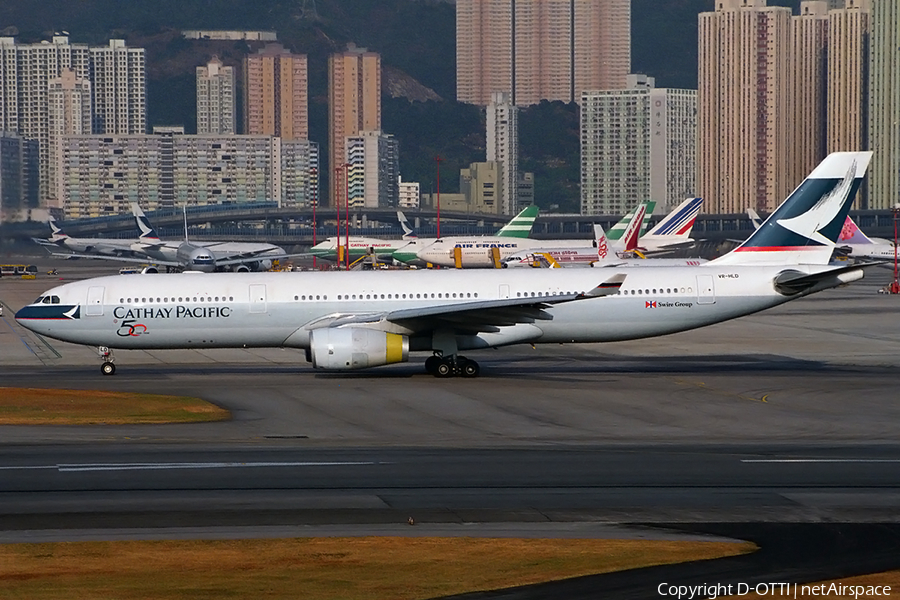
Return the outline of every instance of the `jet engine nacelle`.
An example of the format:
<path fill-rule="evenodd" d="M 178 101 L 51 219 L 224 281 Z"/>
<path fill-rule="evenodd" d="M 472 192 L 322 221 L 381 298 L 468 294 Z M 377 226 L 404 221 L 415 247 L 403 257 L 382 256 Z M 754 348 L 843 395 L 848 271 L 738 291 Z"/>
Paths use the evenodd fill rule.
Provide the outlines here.
<path fill-rule="evenodd" d="M 245 264 L 238 264 L 240 265 L 236 265 L 232 268 L 233 272 L 243 273 L 247 273 L 251 271 L 250 267 L 249 267 Z"/>
<path fill-rule="evenodd" d="M 310 350 L 311 360 L 315 368 L 342 370 L 358 369 L 408 361 L 409 343 L 408 336 L 361 328 L 323 328 L 313 330 L 310 334 Z"/>

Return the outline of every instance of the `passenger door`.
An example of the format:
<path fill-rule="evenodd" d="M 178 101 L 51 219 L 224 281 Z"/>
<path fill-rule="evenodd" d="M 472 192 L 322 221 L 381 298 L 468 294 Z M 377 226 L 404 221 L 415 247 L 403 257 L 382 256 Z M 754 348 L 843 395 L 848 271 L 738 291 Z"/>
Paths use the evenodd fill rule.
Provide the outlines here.
<path fill-rule="evenodd" d="M 698 304 L 712 304 L 716 303 L 713 277 L 710 275 L 698 275 L 697 278 L 698 300 Z"/>
<path fill-rule="evenodd" d="M 85 314 L 87 316 L 103 316 L 103 302 L 105 287 L 91 286 L 88 290 L 87 300 Z"/>
<path fill-rule="evenodd" d="M 249 286 L 250 296 L 250 313 L 266 313 L 266 284 L 252 284 Z"/>

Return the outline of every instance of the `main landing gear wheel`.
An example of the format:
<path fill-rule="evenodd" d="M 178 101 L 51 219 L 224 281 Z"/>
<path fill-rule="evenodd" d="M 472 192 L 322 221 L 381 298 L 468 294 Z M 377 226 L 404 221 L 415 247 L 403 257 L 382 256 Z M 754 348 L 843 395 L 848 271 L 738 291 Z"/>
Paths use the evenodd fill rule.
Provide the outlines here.
<path fill-rule="evenodd" d="M 441 357 L 434 355 L 427 358 L 425 361 L 424 365 L 427 373 L 431 375 L 437 375 L 437 369 L 438 365 L 441 361 Z"/>
<path fill-rule="evenodd" d="M 104 362 L 101 366 L 101 372 L 103 375 L 110 376 L 115 374 L 116 368 L 114 363 L 110 362 Z"/>
<path fill-rule="evenodd" d="M 480 368 L 477 362 L 460 356 L 452 358 L 446 358 L 435 355 L 426 359 L 425 364 L 426 371 L 436 377 L 440 378 L 444 378 L 460 376 L 470 378 L 478 377 L 480 373 Z"/>

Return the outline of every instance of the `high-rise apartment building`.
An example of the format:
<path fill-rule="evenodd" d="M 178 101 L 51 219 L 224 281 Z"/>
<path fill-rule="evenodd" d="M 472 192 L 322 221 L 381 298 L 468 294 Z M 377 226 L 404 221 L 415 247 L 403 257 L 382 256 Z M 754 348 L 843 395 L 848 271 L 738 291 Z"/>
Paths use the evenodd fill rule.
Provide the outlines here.
<path fill-rule="evenodd" d="M 197 98 L 196 102 L 197 120 L 197 134 L 234 134 L 236 122 L 235 107 L 235 86 L 234 67 L 224 66 L 221 60 L 214 56 L 205 66 L 196 67 L 196 76 Z"/>
<path fill-rule="evenodd" d="M 869 175 L 870 209 L 888 209 L 900 202 L 900 4 L 895 0 L 872 0 L 872 15 L 871 48 L 869 68 L 870 76 L 870 106 L 869 110 L 870 130 L 870 146 L 874 153 Z"/>
<path fill-rule="evenodd" d="M 398 177 L 399 199 L 398 206 L 401 208 L 419 208 L 420 202 L 420 182 L 408 182 L 402 181 L 402 177 Z"/>
<path fill-rule="evenodd" d="M 49 90 L 48 177 L 50 189 L 49 208 L 62 208 L 61 200 L 63 196 L 62 183 L 58 169 L 62 146 L 63 137 L 69 135 L 87 135 L 92 133 L 91 94 L 91 86 L 89 80 L 77 78 L 73 70 L 65 68 L 59 78 L 49 80 Z"/>
<path fill-rule="evenodd" d="M 0 131 L 0 224 L 6 220 L 21 220 L 27 211 L 39 207 L 38 154 L 38 141 L 24 138 L 14 133 Z"/>
<path fill-rule="evenodd" d="M 582 215 L 623 214 L 642 201 L 654 200 L 661 206 L 673 207 L 686 198 L 696 195 L 696 175 L 697 92 L 693 90 L 655 88 L 653 78 L 633 74 L 629 78 L 629 88 L 624 90 L 583 92 L 581 107 L 581 164 Z"/>
<path fill-rule="evenodd" d="M 380 55 L 351 45 L 346 52 L 330 55 L 328 64 L 329 76 L 329 105 L 328 122 L 329 134 L 330 202 L 333 207 L 336 202 L 335 169 L 343 164 L 347 157 L 346 138 L 359 135 L 363 131 L 381 131 L 381 64 Z"/>
<path fill-rule="evenodd" d="M 128 48 L 124 40 L 112 39 L 106 47 L 90 47 L 91 72 L 90 76 L 93 98 L 93 133 L 140 134 L 146 132 L 146 105 L 145 52 L 143 48 Z"/>
<path fill-rule="evenodd" d="M 802 1 L 799 16 L 793 17 L 791 24 L 791 67 L 789 71 L 791 111 L 791 139 L 788 145 L 789 172 L 801 180 L 825 157 L 827 132 L 825 121 L 826 117 L 827 86 L 828 6 L 826 0 Z"/>
<path fill-rule="evenodd" d="M 457 100 L 487 106 L 494 92 L 509 92 L 513 104 L 520 106 L 534 104 L 544 100 L 579 101 L 583 90 L 621 89 L 630 68 L 630 0 L 456 0 L 457 39 Z"/>
<path fill-rule="evenodd" d="M 70 44 L 68 36 L 61 35 L 37 44 L 18 44 L 12 37 L 0 37 L 0 129 L 16 132 L 26 138 L 38 140 L 40 160 L 40 199 L 48 203 L 55 191 L 50 184 L 50 81 L 61 77 L 64 69 L 72 70 L 76 80 L 90 81 L 91 97 L 92 132 L 97 133 L 143 133 L 146 127 L 145 66 L 143 48 L 127 48 L 124 40 L 112 39 L 107 47 L 89 47 L 84 44 Z"/>
<path fill-rule="evenodd" d="M 243 65 L 244 133 L 251 135 L 272 135 L 287 140 L 307 140 L 309 133 L 308 116 L 308 75 L 307 56 L 293 54 L 278 44 L 268 44 L 256 54 L 245 57 Z"/>
<path fill-rule="evenodd" d="M 828 12 L 829 32 L 828 38 L 827 101 L 827 152 L 840 151 L 858 151 L 868 149 L 868 96 L 869 90 L 868 63 L 870 43 L 871 0 L 846 0 L 844 8 L 835 9 Z"/>
<path fill-rule="evenodd" d="M 348 189 L 348 200 L 350 208 L 365 208 L 396 207 L 399 203 L 399 142 L 392 136 L 379 131 L 362 131 L 358 135 L 346 137 L 346 162 L 349 166 L 347 175 Z"/>
<path fill-rule="evenodd" d="M 317 147 L 308 141 L 284 141 L 274 136 L 232 135 L 184 135 L 176 130 L 155 129 L 155 134 L 68 136 L 64 137 L 60 166 L 64 190 L 63 211 L 66 218 L 94 217 L 129 212 L 129 203 L 140 201 L 142 206 L 151 210 L 178 205 L 189 206 L 247 202 L 266 202 L 276 199 L 286 204 L 307 205 L 317 197 Z"/>
<path fill-rule="evenodd" d="M 495 92 L 492 96 L 486 112 L 486 160 L 498 163 L 500 172 L 499 190 L 497 190 L 498 210 L 499 214 L 515 214 L 521 210 L 518 199 L 519 162 L 518 117 L 518 108 L 512 104 L 510 94 L 503 92 Z"/>
<path fill-rule="evenodd" d="M 788 64 L 792 10 L 781 7 L 768 7 L 765 0 L 715 0 L 715 11 L 699 14 L 699 81 L 698 192 L 705 200 L 706 211 L 717 213 L 738 213 L 751 207 L 769 213 L 798 183 L 789 171 L 790 119 L 789 107 L 790 81 Z"/>

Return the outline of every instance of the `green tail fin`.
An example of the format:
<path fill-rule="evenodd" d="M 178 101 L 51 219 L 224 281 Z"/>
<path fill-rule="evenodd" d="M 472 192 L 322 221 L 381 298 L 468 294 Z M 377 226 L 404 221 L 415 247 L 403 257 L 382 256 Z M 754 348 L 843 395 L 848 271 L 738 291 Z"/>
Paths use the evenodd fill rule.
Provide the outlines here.
<path fill-rule="evenodd" d="M 627 227 L 640 205 L 640 204 L 630 211 L 606 233 L 608 240 L 615 241 L 620 240 Z M 639 236 L 643 236 L 649 225 L 656 202 L 654 201 L 647 201 L 643 203 L 647 205 L 645 216 L 640 231 Z"/>
<path fill-rule="evenodd" d="M 510 237 L 527 238 L 530 234 L 533 228 L 534 222 L 538 215 L 539 209 L 537 205 L 530 205 L 523 210 L 517 215 L 506 225 L 499 230 L 496 235 L 502 237 Z"/>

